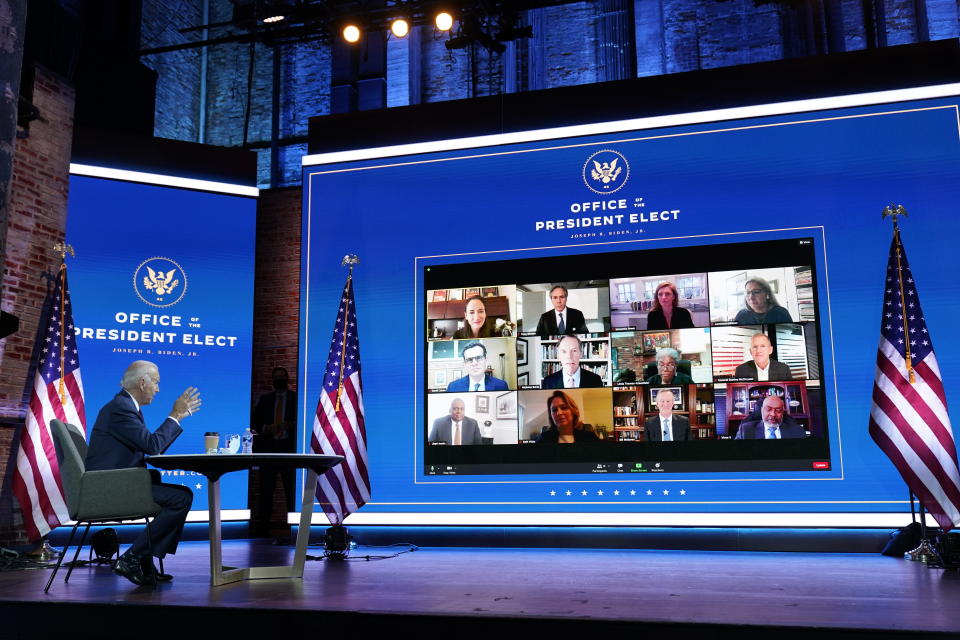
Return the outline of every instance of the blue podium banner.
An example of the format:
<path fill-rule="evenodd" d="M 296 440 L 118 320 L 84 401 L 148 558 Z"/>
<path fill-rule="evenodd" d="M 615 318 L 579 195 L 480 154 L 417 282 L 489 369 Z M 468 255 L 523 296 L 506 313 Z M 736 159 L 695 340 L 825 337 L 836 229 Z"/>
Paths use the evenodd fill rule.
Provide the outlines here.
<path fill-rule="evenodd" d="M 249 407 L 256 199 L 217 191 L 218 185 L 194 181 L 190 189 L 74 174 L 71 178 L 66 239 L 76 250 L 76 259 L 68 258 L 69 277 L 82 371 L 88 428 L 92 429 L 98 410 L 118 392 L 121 375 L 132 360 L 154 361 L 161 373 L 160 391 L 151 405 L 142 408 L 149 429 L 154 429 L 166 418 L 176 397 L 190 385 L 199 388 L 204 403 L 200 412 L 181 421 L 184 432 L 165 453 L 201 453 L 204 449 L 203 433 L 240 434 L 250 423 Z M 207 509 L 206 479 L 200 474 L 163 470 L 163 482 L 186 485 L 195 491 L 193 510 Z M 247 509 L 247 478 L 235 474 L 222 479 L 222 504 L 225 509 Z"/>

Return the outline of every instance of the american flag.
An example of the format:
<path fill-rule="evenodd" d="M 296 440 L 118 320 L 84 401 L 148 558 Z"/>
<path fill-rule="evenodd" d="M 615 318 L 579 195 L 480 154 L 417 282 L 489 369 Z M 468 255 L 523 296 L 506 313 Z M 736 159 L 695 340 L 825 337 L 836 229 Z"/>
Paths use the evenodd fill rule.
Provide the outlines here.
<path fill-rule="evenodd" d="M 942 380 L 916 288 L 899 235 L 899 230 L 895 230 L 888 263 L 877 364 L 869 429 L 871 436 L 892 461 L 913 493 L 919 497 L 945 532 L 960 524 L 960 473 Z"/>
<path fill-rule="evenodd" d="M 331 524 L 340 524 L 346 516 L 360 508 L 369 499 L 370 493 L 360 366 L 360 356 L 352 278 L 348 276 L 341 298 L 313 428 L 311 450 L 315 453 L 344 456 L 344 462 L 323 474 L 319 479 L 316 496 Z"/>
<path fill-rule="evenodd" d="M 46 306 L 48 315 L 41 324 L 38 336 L 39 360 L 23 432 L 21 437 L 13 483 L 13 490 L 19 501 L 29 539 L 35 540 L 47 534 L 53 528 L 70 519 L 62 489 L 56 452 L 49 422 L 55 418 L 86 430 L 82 381 L 67 280 L 65 264 L 60 267 L 53 293 Z"/>

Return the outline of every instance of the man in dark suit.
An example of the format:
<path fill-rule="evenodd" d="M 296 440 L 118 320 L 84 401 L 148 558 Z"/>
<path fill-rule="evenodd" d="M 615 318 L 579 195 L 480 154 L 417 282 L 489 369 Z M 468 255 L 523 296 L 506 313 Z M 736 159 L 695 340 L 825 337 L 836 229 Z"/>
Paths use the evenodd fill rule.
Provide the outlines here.
<path fill-rule="evenodd" d="M 449 383 L 445 390 L 449 392 L 474 391 L 497 391 L 508 390 L 508 384 L 503 380 L 487 374 L 487 350 L 485 345 L 478 341 L 472 341 L 463 346 L 462 353 L 464 365 L 468 374 Z"/>
<path fill-rule="evenodd" d="M 561 369 L 543 379 L 540 388 L 547 389 L 578 388 L 596 388 L 604 386 L 602 377 L 579 366 L 582 353 L 580 339 L 576 336 L 570 335 L 562 337 L 557 345 L 557 356 L 561 363 Z"/>
<path fill-rule="evenodd" d="M 689 420 L 684 416 L 672 414 L 675 402 L 675 395 L 668 389 L 661 389 L 656 395 L 656 404 L 659 414 L 648 419 L 645 423 L 646 440 L 653 442 L 686 441 L 691 439 Z"/>
<path fill-rule="evenodd" d="M 275 367 L 271 373 L 272 384 L 274 391 L 266 393 L 260 397 L 255 408 L 251 424 L 254 434 L 253 443 L 254 453 L 295 453 L 297 449 L 296 429 L 297 425 L 297 394 L 289 389 L 289 376 L 285 367 Z M 261 465 L 259 471 L 259 496 L 256 522 L 252 523 L 254 529 L 258 529 L 262 532 L 268 529 L 273 509 L 273 498 L 277 475 L 283 484 L 287 512 L 294 511 L 294 469 L 284 470 L 267 465 Z"/>
<path fill-rule="evenodd" d="M 792 376 L 789 366 L 772 358 L 773 349 L 772 344 L 768 336 L 762 333 L 755 333 L 751 340 L 750 352 L 753 359 L 738 366 L 735 371 L 735 376 L 739 378 L 748 378 L 758 381 L 768 381 L 791 380 Z"/>
<path fill-rule="evenodd" d="M 584 317 L 581 311 L 566 306 L 568 291 L 564 285 L 555 285 L 550 292 L 550 298 L 554 308 L 542 314 L 537 325 L 536 332 L 541 337 L 547 337 L 557 335 L 568 335 L 589 333 Z"/>
<path fill-rule="evenodd" d="M 441 442 L 452 445 L 478 445 L 482 444 L 481 434 L 477 421 L 465 416 L 465 404 L 462 399 L 456 398 L 451 402 L 449 415 L 436 419 L 433 424 L 428 436 L 428 442 Z"/>
<path fill-rule="evenodd" d="M 785 404 L 782 398 L 771 395 L 766 397 L 761 407 L 761 420 L 743 421 L 734 439 L 779 439 L 802 438 L 807 436 L 806 430 L 791 417 L 785 414 Z"/>
<path fill-rule="evenodd" d="M 145 361 L 135 361 L 126 370 L 121 381 L 122 390 L 100 410 L 91 434 L 85 466 L 88 471 L 144 467 L 144 455 L 162 454 L 182 432 L 180 421 L 199 410 L 201 403 L 198 391 L 191 386 L 177 398 L 167 419 L 152 433 L 147 429 L 140 408 L 151 403 L 159 388 L 160 374 L 155 364 Z M 151 547 L 154 556 L 162 558 L 168 553 L 175 553 L 193 497 L 189 488 L 177 485 L 160 484 L 159 473 L 153 472 L 154 482 L 152 489 L 154 501 L 163 508 L 160 513 L 117 561 L 113 571 L 138 585 L 170 580 L 172 576 L 156 571 L 149 554 Z"/>

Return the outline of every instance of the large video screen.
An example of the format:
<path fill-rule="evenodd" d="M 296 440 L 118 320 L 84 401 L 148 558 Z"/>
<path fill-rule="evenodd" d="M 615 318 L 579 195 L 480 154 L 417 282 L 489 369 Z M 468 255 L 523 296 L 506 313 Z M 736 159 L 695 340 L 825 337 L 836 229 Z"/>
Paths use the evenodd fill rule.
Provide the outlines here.
<path fill-rule="evenodd" d="M 949 362 L 960 341 L 950 322 L 960 308 L 951 243 L 960 226 L 952 212 L 960 192 L 959 87 L 950 85 L 317 155 L 305 157 L 299 389 L 305 399 L 301 422 L 310 429 L 346 270 L 339 262 L 349 252 L 361 258 L 354 272 L 372 495 L 354 522 L 475 522 L 464 514 L 487 514 L 483 522 L 548 522 L 557 514 L 613 514 L 603 522 L 646 522 L 636 514 L 909 512 L 906 489 L 896 470 L 867 434 L 891 226 L 879 213 L 887 204 L 903 204 L 911 214 L 900 223 L 950 398 L 960 375 Z"/>
<path fill-rule="evenodd" d="M 688 471 L 830 470 L 830 458 L 820 372 L 820 353 L 813 237 L 794 239 L 424 267 L 426 293 L 424 470 L 427 475 L 598 473 L 666 473 Z M 664 273 L 664 266 L 683 271 Z"/>
<path fill-rule="evenodd" d="M 160 393 L 142 411 L 148 429 L 155 430 L 166 419 L 177 396 L 190 385 L 201 390 L 202 410 L 182 421 L 183 432 L 165 453 L 204 453 L 204 433 L 239 434 L 250 424 L 250 408 L 247 397 L 250 386 L 256 198 L 257 188 L 83 165 L 72 165 L 66 239 L 75 248 L 76 258 L 66 258 L 82 376 L 88 433 L 92 430 L 99 410 L 119 392 L 122 373 L 133 360 L 147 360 L 157 364 L 161 378 Z M 221 502 L 227 518 L 244 517 L 247 507 L 247 478 L 241 474 L 227 474 L 221 481 Z M 207 478 L 193 471 L 161 470 L 163 482 L 187 486 L 194 492 L 193 511 L 207 510 Z"/>

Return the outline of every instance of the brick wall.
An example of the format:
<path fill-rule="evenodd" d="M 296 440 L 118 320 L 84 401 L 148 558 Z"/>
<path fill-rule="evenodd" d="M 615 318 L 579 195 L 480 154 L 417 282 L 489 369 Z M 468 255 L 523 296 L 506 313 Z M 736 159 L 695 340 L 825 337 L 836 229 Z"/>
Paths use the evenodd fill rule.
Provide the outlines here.
<path fill-rule="evenodd" d="M 257 237 L 255 279 L 252 377 L 252 399 L 254 403 L 261 394 L 272 391 L 270 373 L 275 366 L 284 366 L 291 375 L 291 385 L 295 390 L 298 355 L 300 247 L 302 193 L 300 188 L 261 191 L 257 215 Z"/>
<path fill-rule="evenodd" d="M 4 261 L 2 309 L 20 317 L 20 331 L 0 342 L 0 458 L 0 544 L 25 543 L 19 511 L 11 490 L 15 434 L 23 424 L 26 407 L 28 381 L 32 379 L 32 352 L 48 284 L 59 266 L 59 257 L 52 248 L 53 244 L 64 239 L 66 221 L 69 167 L 73 126 L 74 90 L 65 80 L 38 67 L 34 87 L 33 101 L 42 116 L 30 124 L 29 137 L 16 140 L 7 224 L 7 250 Z"/>
<path fill-rule="evenodd" d="M 271 373 L 273 368 L 279 366 L 286 368 L 290 375 L 291 389 L 297 390 L 300 250 L 302 192 L 300 188 L 261 191 L 257 214 L 252 375 L 251 410 L 260 396 L 272 390 Z M 278 481 L 275 490 L 273 504 L 274 520 L 284 520 L 285 504 L 282 495 L 282 483 Z M 254 508 L 258 503 L 258 475 L 252 472 L 249 485 L 249 503 Z"/>

